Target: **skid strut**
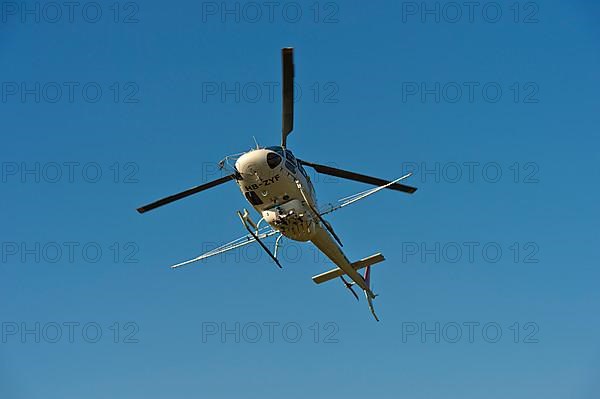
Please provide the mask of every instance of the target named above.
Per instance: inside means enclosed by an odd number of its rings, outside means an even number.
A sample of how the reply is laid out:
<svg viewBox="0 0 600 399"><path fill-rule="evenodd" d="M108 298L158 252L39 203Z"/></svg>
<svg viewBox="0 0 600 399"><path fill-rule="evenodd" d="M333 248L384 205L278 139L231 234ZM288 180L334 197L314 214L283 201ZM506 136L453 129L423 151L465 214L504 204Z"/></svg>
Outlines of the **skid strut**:
<svg viewBox="0 0 600 399"><path fill-rule="evenodd" d="M279 268L283 268L282 267L278 260L269 249L259 238L253 230L248 225L248 221L249 219L247 211L242 215L241 211L237 211L238 216L239 216L242 223L249 233L254 239L265 251L269 255ZM255 226L254 222L251 224Z"/></svg>

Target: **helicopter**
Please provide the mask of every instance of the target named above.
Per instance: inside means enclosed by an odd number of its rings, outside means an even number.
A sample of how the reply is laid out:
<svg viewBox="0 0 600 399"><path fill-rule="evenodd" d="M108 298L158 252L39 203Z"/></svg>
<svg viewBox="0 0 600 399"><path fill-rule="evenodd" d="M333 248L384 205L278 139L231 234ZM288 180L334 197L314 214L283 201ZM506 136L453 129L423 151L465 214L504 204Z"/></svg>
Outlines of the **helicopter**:
<svg viewBox="0 0 600 399"><path fill-rule="evenodd" d="M338 267L317 275L312 278L317 285L338 278L355 298L360 300L353 287L358 286L364 293L370 310L375 320L379 321L373 305L373 300L377 295L371 290L370 267L385 260L382 254L378 253L354 262L350 261L342 250L343 244L331 225L323 216L352 204L385 189L412 194L418 189L399 183L412 174L408 173L391 181L307 161L297 158L287 146L287 138L293 130L294 120L294 48L288 47L281 50L282 68L282 129L281 144L277 146L262 147L258 145L249 151L225 157L219 164L220 169L231 170L230 174L140 207L136 211L143 213L231 181L237 184L245 198L261 217L258 223L254 221L247 210L237 211L237 215L248 233L244 236L189 260L170 266L177 268L253 243L258 243L278 267L283 268L277 256L282 237L296 241L312 243ZM315 188L305 167L312 168L319 173L369 184L375 187L342 199L324 208L318 208ZM272 252L265 242L265 238L277 235ZM358 272L365 268L363 276Z"/></svg>

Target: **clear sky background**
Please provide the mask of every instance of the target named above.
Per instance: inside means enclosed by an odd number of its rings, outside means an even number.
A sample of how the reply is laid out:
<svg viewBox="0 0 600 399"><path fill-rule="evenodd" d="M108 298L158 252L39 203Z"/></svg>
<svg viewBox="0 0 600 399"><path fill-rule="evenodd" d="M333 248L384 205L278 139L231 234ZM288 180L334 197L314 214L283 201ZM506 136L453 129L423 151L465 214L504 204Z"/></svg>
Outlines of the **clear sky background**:
<svg viewBox="0 0 600 399"><path fill-rule="evenodd" d="M5 398L139 398L190 397L233 398L361 398L367 395L382 398L597 398L600 392L598 213L600 9L595 1L483 2L473 9L447 2L281 2L270 15L268 2L84 2L73 10L44 2L3 2L0 26L1 240L0 287L0 397ZM173 272L168 265L199 255L204 248L236 238L244 233L234 211L248 206L233 183L141 216L135 207L219 176L213 167L223 156L250 149L254 136L263 146L280 143L280 88L268 89L281 79L280 47L295 46L298 97L295 130L287 141L298 157L391 179L410 169L416 172L407 182L420 188L413 196L387 191L329 216L351 260L382 252L388 260L371 270L380 322L373 321L363 297L358 304L337 280L317 287L309 278L332 267L309 246L286 243L280 271L255 247ZM313 176L321 204L366 189L363 184Z"/></svg>

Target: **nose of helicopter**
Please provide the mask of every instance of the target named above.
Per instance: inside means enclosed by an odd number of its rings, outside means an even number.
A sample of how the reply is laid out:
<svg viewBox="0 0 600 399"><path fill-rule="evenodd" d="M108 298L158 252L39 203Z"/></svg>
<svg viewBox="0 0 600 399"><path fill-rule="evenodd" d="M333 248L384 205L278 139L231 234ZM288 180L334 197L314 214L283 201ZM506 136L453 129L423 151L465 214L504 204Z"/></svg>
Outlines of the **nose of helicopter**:
<svg viewBox="0 0 600 399"><path fill-rule="evenodd" d="M281 162L282 158L276 152L266 149L257 149L246 153L240 157L238 159L235 164L236 170L242 174L265 176L268 174L272 174L274 168Z"/></svg>

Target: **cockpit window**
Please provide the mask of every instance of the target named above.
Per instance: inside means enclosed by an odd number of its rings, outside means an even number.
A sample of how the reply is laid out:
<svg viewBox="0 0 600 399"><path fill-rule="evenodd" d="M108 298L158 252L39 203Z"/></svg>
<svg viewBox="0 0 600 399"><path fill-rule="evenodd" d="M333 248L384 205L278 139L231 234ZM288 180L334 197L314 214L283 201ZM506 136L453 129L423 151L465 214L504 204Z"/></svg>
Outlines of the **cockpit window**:
<svg viewBox="0 0 600 399"><path fill-rule="evenodd" d="M267 162L268 166L272 169L276 167L280 164L282 160L281 156L274 152L269 152L267 155Z"/></svg>
<svg viewBox="0 0 600 399"><path fill-rule="evenodd" d="M294 174L296 173L296 169L295 165L288 160L286 160L285 164L286 168L292 172Z"/></svg>
<svg viewBox="0 0 600 399"><path fill-rule="evenodd" d="M306 180L310 180L310 178L300 162L298 162L298 168L303 175L308 179Z"/></svg>
<svg viewBox="0 0 600 399"><path fill-rule="evenodd" d="M278 146L269 146L271 147L266 147L267 150L269 150L273 151L277 153L281 156L283 157L284 155L284 151L282 147Z"/></svg>
<svg viewBox="0 0 600 399"><path fill-rule="evenodd" d="M294 164L296 164L296 160L294 156L290 150L285 150L286 155L286 159L290 161Z"/></svg>

